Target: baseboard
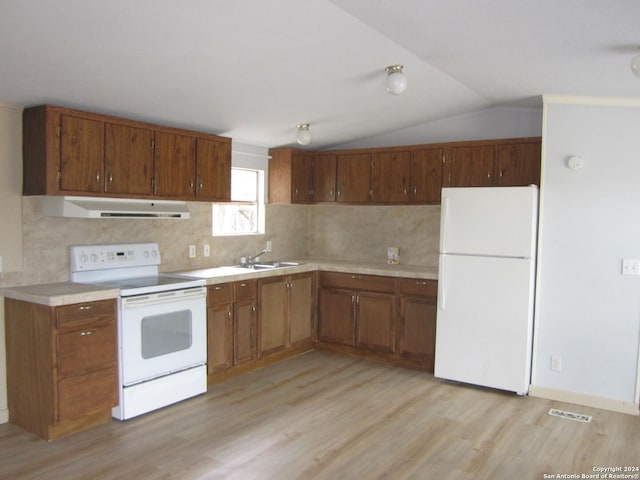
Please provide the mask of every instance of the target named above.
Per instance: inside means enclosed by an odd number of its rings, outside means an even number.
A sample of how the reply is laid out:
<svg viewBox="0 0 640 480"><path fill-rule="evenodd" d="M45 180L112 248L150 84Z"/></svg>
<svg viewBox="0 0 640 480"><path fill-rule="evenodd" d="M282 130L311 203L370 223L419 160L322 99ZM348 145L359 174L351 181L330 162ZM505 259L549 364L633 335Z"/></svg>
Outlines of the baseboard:
<svg viewBox="0 0 640 480"><path fill-rule="evenodd" d="M569 403L588 407L592 407L626 414L633 415L640 415L639 405L631 402L573 392L569 391L546 387L531 385L529 391L529 395L542 398Z"/></svg>
<svg viewBox="0 0 640 480"><path fill-rule="evenodd" d="M7 423L8 423L9 419L9 414L8 409L4 409L0 410L0 424Z"/></svg>

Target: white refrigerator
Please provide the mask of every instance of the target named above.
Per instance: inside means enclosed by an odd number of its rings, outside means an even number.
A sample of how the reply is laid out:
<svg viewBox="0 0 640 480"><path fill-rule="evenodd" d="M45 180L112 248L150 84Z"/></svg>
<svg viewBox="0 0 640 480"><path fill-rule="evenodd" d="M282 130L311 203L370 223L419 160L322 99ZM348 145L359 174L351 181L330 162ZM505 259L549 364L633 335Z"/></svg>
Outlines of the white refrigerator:
<svg viewBox="0 0 640 480"><path fill-rule="evenodd" d="M442 192L435 367L435 377L510 391L526 396L530 383L535 275L535 261L538 215L538 191L536 186L523 187L506 187L444 188Z"/></svg>

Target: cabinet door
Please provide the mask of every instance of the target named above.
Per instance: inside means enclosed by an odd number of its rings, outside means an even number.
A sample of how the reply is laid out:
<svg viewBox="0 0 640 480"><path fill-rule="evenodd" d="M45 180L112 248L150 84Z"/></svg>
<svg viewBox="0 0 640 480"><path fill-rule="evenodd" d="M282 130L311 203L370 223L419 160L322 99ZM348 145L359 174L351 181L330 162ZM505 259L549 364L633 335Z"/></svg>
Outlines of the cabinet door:
<svg viewBox="0 0 640 480"><path fill-rule="evenodd" d="M73 420L92 413L110 409L118 404L118 377L117 370L115 366L83 375L66 378L59 380L57 385L58 397L58 406L57 421Z"/></svg>
<svg viewBox="0 0 640 480"><path fill-rule="evenodd" d="M394 320L396 316L395 301L395 295L370 292L359 292L356 302L357 304L357 317L356 321L357 329L357 333L356 342L358 346L363 346L380 350L391 351L395 351L395 324Z"/></svg>
<svg viewBox="0 0 640 480"><path fill-rule="evenodd" d="M237 301L234 305L234 365L242 364L255 358L255 314L256 310L254 300Z"/></svg>
<svg viewBox="0 0 640 480"><path fill-rule="evenodd" d="M402 296L400 300L400 320L399 353L404 356L414 357L422 361L428 367L430 371L433 371L435 352L435 341L437 306L437 301L436 297Z"/></svg>
<svg viewBox="0 0 640 480"><path fill-rule="evenodd" d="M534 142L532 143L526 143L497 146L497 161L498 175L497 182L498 186L527 186L532 184L539 185L540 181L541 153L541 142Z"/></svg>
<svg viewBox="0 0 640 480"><path fill-rule="evenodd" d="M212 139L199 137L196 141L196 173L197 175L196 196L198 200L219 201L230 201L231 195L231 142L216 141Z"/></svg>
<svg viewBox="0 0 640 480"><path fill-rule="evenodd" d="M288 283L284 277L278 277L274 278L259 280L258 287L259 320L260 356L265 355L285 348L288 343L288 330L287 315L288 311L287 307L288 301Z"/></svg>
<svg viewBox="0 0 640 480"><path fill-rule="evenodd" d="M195 195L195 137L159 131L155 131L155 195L163 197L171 197L179 199L193 199Z"/></svg>
<svg viewBox="0 0 640 480"><path fill-rule="evenodd" d="M335 202L336 198L336 184L337 162L337 156L333 154L315 154L313 157L313 190L315 202Z"/></svg>
<svg viewBox="0 0 640 480"><path fill-rule="evenodd" d="M312 154L307 152L294 151L292 155L291 176L291 199L292 203L310 203L313 199L313 188L312 175L313 171L312 162Z"/></svg>
<svg viewBox="0 0 640 480"><path fill-rule="evenodd" d="M289 311L290 335L289 342L292 344L302 340L312 339L312 327L314 318L313 314L314 308L314 294L315 288L312 274L303 274L290 277L289 284Z"/></svg>
<svg viewBox="0 0 640 480"><path fill-rule="evenodd" d="M100 121L87 119L69 115L60 115L60 143L59 186L60 190L66 192L74 192L103 193L104 159L104 123Z"/></svg>
<svg viewBox="0 0 640 480"><path fill-rule="evenodd" d="M153 130L139 128L116 124L106 123L105 128L105 192L109 193L143 195L153 195L153 190Z"/></svg>
<svg viewBox="0 0 640 480"><path fill-rule="evenodd" d="M207 373L210 374L227 369L232 366L234 357L233 346L232 303L218 304L211 306L207 309Z"/></svg>
<svg viewBox="0 0 640 480"><path fill-rule="evenodd" d="M495 146L492 145L484 146L460 146L452 147L449 157L446 163L447 174L446 175L446 186L457 187L494 186Z"/></svg>
<svg viewBox="0 0 640 480"><path fill-rule="evenodd" d="M439 203L441 198L442 176L442 168L444 156L444 149L436 148L438 149L428 149L411 152L411 167L410 198L411 202L422 203Z"/></svg>
<svg viewBox="0 0 640 480"><path fill-rule="evenodd" d="M322 288L320 292L319 305L320 309L319 328L319 339L324 341L351 345L355 345L355 292L347 290L329 289Z"/></svg>
<svg viewBox="0 0 640 480"><path fill-rule="evenodd" d="M370 199L370 183L371 155L367 153L359 154L342 154L338 156L337 171L337 189L336 198L338 202L349 203L369 203Z"/></svg>
<svg viewBox="0 0 640 480"><path fill-rule="evenodd" d="M371 201L379 203L406 203L409 199L409 182L411 158L410 152L386 152L382 153L374 153L371 165Z"/></svg>

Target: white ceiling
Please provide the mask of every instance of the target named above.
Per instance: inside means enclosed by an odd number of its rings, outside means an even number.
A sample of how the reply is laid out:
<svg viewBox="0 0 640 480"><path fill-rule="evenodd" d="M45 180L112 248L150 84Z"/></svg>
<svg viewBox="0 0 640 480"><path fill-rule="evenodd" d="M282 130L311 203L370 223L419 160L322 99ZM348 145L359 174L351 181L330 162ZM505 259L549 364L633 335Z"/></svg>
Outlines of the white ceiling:
<svg viewBox="0 0 640 480"><path fill-rule="evenodd" d="M244 143L267 146L293 144L296 123L310 122L314 148L321 148L498 105L541 107L540 94L559 94L640 98L640 80L632 75L628 64L640 44L640 0L539 0L187 0L0 0L0 103L23 106L47 103L226 135ZM396 97L385 92L385 66L402 63L410 85L405 93Z"/></svg>

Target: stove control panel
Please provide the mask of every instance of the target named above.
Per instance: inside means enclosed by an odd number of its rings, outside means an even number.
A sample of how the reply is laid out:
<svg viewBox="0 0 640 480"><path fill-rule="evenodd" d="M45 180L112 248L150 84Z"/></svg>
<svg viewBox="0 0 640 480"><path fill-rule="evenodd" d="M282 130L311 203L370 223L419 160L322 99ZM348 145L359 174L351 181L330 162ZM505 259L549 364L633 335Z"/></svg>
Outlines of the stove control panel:
<svg viewBox="0 0 640 480"><path fill-rule="evenodd" d="M160 253L157 243L135 243L131 244L114 244L92 245L70 246L70 271L73 272L119 268L150 266L156 266L160 264Z"/></svg>

